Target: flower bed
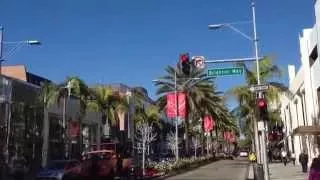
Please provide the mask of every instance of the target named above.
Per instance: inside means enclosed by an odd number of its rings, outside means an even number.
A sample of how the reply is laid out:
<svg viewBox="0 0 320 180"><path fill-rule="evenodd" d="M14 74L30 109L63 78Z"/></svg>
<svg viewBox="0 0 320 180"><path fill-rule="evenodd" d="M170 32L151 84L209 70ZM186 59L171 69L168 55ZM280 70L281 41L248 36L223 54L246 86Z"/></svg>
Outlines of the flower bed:
<svg viewBox="0 0 320 180"><path fill-rule="evenodd" d="M158 170L158 174L162 175L173 174L171 173L177 174L181 173L187 170L193 169L209 163L214 161L216 158L212 156L202 156L204 157L192 158L183 158L181 159L177 162L173 161L166 161L150 163L149 166L150 167L154 168L157 172Z"/></svg>

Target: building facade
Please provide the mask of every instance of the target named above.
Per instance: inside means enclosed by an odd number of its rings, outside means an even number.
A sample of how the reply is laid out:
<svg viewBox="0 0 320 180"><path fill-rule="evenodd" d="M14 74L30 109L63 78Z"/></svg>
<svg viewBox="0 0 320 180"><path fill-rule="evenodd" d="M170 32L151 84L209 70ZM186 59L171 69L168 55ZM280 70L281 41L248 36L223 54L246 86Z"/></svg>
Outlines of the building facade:
<svg viewBox="0 0 320 180"><path fill-rule="evenodd" d="M320 133L319 122L320 88L320 64L318 54L320 46L319 41L320 43L320 1L315 1L315 8L316 22L313 28L304 29L299 37L301 61L301 66L296 73L294 65L288 65L289 79L289 85L290 93L283 94L281 98L281 117L285 126L284 131L287 136L284 142L287 149L295 153L297 157L304 150L308 153L310 159L319 155L319 148L320 140L318 136Z"/></svg>

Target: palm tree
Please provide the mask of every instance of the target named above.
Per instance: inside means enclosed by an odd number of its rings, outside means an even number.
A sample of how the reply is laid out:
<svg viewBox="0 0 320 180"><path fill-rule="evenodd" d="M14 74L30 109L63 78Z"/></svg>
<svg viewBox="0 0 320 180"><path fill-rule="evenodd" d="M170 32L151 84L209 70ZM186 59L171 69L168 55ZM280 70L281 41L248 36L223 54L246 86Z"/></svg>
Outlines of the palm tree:
<svg viewBox="0 0 320 180"><path fill-rule="evenodd" d="M84 117L86 113L87 106L88 100L90 96L90 92L88 87L84 81L78 77L77 76L73 76L71 77L67 77L65 81L62 83L58 85L58 91L57 104L59 105L61 100L63 99L65 105L64 106L64 115L63 113L64 122L67 123L66 120L66 113L65 115L67 97L71 95L77 97L80 102L80 116L79 120L80 126L80 133L82 130L82 120ZM80 147L80 151L82 147L82 139L80 134L80 142L79 140ZM66 151L68 151L68 147L66 147ZM66 129L65 128L64 133L66 133ZM67 136L65 134L65 141ZM64 143L68 143L67 141Z"/></svg>
<svg viewBox="0 0 320 180"><path fill-rule="evenodd" d="M42 134L43 139L42 152L42 165L44 168L47 164L48 151L49 143L49 130L50 126L49 119L49 115L48 110L52 105L56 103L58 88L57 90L57 86L52 83L47 82L43 82L45 83L41 86L41 89L39 99L39 103L42 105L43 109L44 116L43 121L43 127Z"/></svg>
<svg viewBox="0 0 320 180"><path fill-rule="evenodd" d="M256 99L256 94L253 93L248 89L252 86L257 84L257 74L254 66L251 70L245 63L238 63L238 65L244 67L246 74L245 79L246 77L246 84L232 88L228 93L232 95L236 98L238 102L238 106L234 110L235 113L241 121L245 121L245 125L243 130L246 135L251 138L252 142L254 138L252 130L256 127L257 116ZM273 102L278 103L279 99L280 92L290 93L286 87L280 83L276 82L270 82L270 80L281 77L282 73L279 67L273 64L271 58L266 58L260 61L260 80L262 84L270 84L270 89L266 91L265 95L268 101L269 102ZM252 148L254 149L254 144L252 143ZM274 117L273 119L278 119Z"/></svg>
<svg viewBox="0 0 320 180"><path fill-rule="evenodd" d="M111 87L105 86L98 86L96 87L91 89L92 100L89 101L87 105L90 109L101 113L101 121L102 125L104 128L104 136L108 136L111 134L108 132L110 127L114 127L118 122L119 120L119 116L124 113L128 110L128 105L127 101L125 97L119 94L119 92L113 91ZM99 136L100 126L99 124L98 132L98 136Z"/></svg>
<svg viewBox="0 0 320 180"><path fill-rule="evenodd" d="M188 76L183 73L180 64L176 67L168 66L165 70L167 74L161 78L160 76L161 81L156 82L155 85L158 86L157 95L161 95L157 102L157 103L162 111L166 105L166 94L175 91L175 73L177 78L177 90L186 93L187 97L187 104L189 113L189 117L187 116L184 122L185 131L186 135L185 148L186 153L189 154L189 127L190 121L198 120L198 118L194 119L188 119L194 116L191 114L197 113L201 117L209 111L211 113L215 113L215 108L220 106L219 102L221 101L221 93L217 92L215 87L211 79L207 77L206 73L202 70L191 68L190 75Z"/></svg>

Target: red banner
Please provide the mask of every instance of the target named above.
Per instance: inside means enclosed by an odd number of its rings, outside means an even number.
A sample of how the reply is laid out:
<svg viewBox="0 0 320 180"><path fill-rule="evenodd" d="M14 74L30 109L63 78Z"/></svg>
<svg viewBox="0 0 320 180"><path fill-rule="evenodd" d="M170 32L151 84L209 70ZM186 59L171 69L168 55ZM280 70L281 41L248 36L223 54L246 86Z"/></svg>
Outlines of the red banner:
<svg viewBox="0 0 320 180"><path fill-rule="evenodd" d="M228 132L224 132L224 138L227 142L232 143L236 142L236 138L234 134L232 132L226 131Z"/></svg>
<svg viewBox="0 0 320 180"><path fill-rule="evenodd" d="M69 121L70 137L76 137L80 136L80 123L78 122Z"/></svg>
<svg viewBox="0 0 320 180"><path fill-rule="evenodd" d="M207 116L204 117L204 128L205 132L211 132L209 131L213 130L214 126L214 121L212 117L212 116L207 115Z"/></svg>
<svg viewBox="0 0 320 180"><path fill-rule="evenodd" d="M167 114L168 118L174 118L178 116L183 118L186 117L187 113L187 111L186 104L187 106L186 99L186 94L181 92L179 92L178 94L177 92L177 97L175 93L168 93L167 96L167 104L166 108L167 110ZM176 103L178 99L178 107ZM177 108L178 110L178 115L177 112Z"/></svg>

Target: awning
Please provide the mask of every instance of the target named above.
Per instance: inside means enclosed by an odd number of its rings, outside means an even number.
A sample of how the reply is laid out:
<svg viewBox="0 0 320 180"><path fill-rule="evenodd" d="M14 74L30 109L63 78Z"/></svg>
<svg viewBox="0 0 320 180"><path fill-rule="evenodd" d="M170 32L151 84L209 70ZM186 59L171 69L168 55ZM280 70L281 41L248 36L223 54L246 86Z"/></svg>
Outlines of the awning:
<svg viewBox="0 0 320 180"><path fill-rule="evenodd" d="M320 135L320 125L314 125L312 126L301 126L294 129L293 132L294 135Z"/></svg>

